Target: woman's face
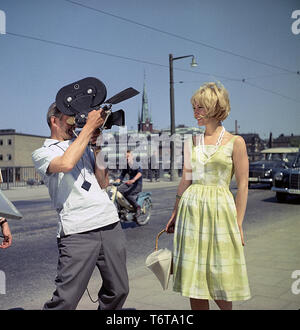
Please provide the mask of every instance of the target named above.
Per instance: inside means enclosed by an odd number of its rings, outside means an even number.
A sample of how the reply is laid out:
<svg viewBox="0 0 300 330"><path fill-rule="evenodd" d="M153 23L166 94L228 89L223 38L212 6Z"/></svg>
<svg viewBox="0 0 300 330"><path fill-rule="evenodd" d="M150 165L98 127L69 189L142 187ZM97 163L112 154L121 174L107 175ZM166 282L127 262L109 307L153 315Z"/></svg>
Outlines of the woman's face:
<svg viewBox="0 0 300 330"><path fill-rule="evenodd" d="M206 115L206 111L204 107L200 105L196 104L193 105L194 113L194 118L198 121L198 125L201 126L205 125L207 121Z"/></svg>

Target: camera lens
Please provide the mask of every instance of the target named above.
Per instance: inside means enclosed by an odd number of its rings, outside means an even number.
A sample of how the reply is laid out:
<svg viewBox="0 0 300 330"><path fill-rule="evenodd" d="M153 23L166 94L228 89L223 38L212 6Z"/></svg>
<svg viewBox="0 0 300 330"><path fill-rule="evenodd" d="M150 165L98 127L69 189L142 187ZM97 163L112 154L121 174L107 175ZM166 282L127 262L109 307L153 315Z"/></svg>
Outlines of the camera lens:
<svg viewBox="0 0 300 330"><path fill-rule="evenodd" d="M79 84L75 84L74 87L74 89L77 89L75 90L79 89L80 85L79 87Z"/></svg>

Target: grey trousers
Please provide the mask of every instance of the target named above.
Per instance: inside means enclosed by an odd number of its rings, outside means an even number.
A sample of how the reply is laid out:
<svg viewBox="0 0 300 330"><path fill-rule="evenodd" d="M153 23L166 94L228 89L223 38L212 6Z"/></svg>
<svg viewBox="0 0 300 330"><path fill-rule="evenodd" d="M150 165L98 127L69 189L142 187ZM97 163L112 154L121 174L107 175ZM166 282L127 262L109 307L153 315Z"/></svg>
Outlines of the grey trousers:
<svg viewBox="0 0 300 330"><path fill-rule="evenodd" d="M96 265L99 270L102 278L102 285L98 293L99 303L99 308L105 310L121 309L127 297L129 290L126 262L125 236L119 221L113 224L94 230L87 232L65 236L58 239L59 258L58 259L57 276L55 280L56 289L51 300L45 303L44 309L75 310L87 286Z"/></svg>

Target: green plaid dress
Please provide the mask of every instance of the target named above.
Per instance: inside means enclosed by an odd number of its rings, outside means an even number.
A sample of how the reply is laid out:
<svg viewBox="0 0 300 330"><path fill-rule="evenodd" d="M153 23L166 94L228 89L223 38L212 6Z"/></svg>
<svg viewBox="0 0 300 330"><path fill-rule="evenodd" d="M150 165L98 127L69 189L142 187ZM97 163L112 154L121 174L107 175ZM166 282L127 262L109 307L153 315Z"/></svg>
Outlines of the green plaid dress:
<svg viewBox="0 0 300 330"><path fill-rule="evenodd" d="M243 248L237 222L237 216L235 202L229 186L234 172L232 158L233 145L236 135L227 144L219 146L215 153L215 146L205 145L207 156L202 151L201 146L195 146L190 142L191 151L192 183L183 194L179 202L174 235L173 262L173 290L191 298L233 301L238 300L246 300L250 298L250 292ZM208 150L212 151L210 156Z"/></svg>

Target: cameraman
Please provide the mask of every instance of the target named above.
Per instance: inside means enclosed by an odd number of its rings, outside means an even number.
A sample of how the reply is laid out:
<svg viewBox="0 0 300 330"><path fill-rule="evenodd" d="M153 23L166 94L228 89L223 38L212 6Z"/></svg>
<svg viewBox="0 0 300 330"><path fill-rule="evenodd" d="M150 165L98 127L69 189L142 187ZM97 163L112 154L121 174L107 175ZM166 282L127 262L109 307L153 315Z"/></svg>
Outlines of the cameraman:
<svg viewBox="0 0 300 330"><path fill-rule="evenodd" d="M68 120L72 118L61 113L54 102L50 107L47 114L47 121L51 131L51 138L45 140L44 145L33 152L32 156L35 166L48 188L52 202L58 214L58 227L57 238L59 255L56 281L55 279L56 289L51 300L45 302L44 309L76 309L92 275L95 265L99 269L102 279L102 286L98 294L99 309L121 309L128 294L128 279L126 263L125 237L120 224L116 208L107 195L102 189L106 186L108 179L108 173L107 169L96 166L92 150L88 146L89 141L94 143L99 135L98 129L104 122L102 109L89 112L87 121L77 138L73 140L73 132L74 126Z"/></svg>

